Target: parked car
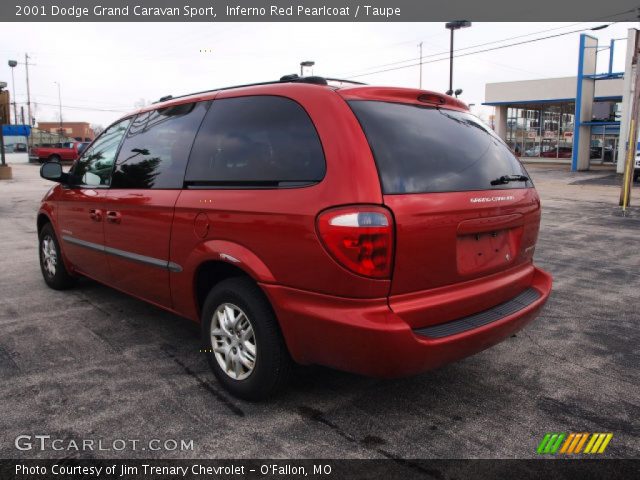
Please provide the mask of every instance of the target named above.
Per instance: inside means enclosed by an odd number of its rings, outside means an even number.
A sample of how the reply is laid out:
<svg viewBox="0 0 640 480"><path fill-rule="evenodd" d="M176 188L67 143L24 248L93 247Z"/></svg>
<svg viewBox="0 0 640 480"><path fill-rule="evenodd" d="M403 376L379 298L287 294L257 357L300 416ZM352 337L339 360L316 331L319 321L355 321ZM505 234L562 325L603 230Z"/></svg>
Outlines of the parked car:
<svg viewBox="0 0 640 480"><path fill-rule="evenodd" d="M365 86L334 87L323 78L288 76L276 82L218 90L169 99L134 112L108 127L85 151L66 174L58 162L41 166L42 177L61 183L44 196L37 218L41 270L46 284L55 289L69 288L77 276L87 276L201 324L204 353L220 383L236 396L253 399L268 397L286 382L293 362L318 365L385 378L414 374L460 359L500 342L534 319L551 292L552 277L533 264L541 214L540 199L524 167L499 137L456 98L422 90Z"/></svg>
<svg viewBox="0 0 640 480"><path fill-rule="evenodd" d="M593 144L590 148L590 159L601 159L605 162L612 162L614 153L612 145L600 146L593 146ZM604 154L602 153L604 148Z"/></svg>
<svg viewBox="0 0 640 480"><path fill-rule="evenodd" d="M572 151L573 151L572 147L560 147L556 148L552 148L541 153L540 157L551 158L572 158Z"/></svg>
<svg viewBox="0 0 640 480"><path fill-rule="evenodd" d="M525 151L525 156L530 157L536 157L540 156L540 146L538 145L535 146L530 148Z"/></svg>
<svg viewBox="0 0 640 480"><path fill-rule="evenodd" d="M88 146L90 142L84 142L76 141L74 142L67 142L53 146L48 146L32 147L29 152L29 159L32 161L40 161L41 163L45 161L52 161L56 162L65 161L75 161L84 149Z"/></svg>

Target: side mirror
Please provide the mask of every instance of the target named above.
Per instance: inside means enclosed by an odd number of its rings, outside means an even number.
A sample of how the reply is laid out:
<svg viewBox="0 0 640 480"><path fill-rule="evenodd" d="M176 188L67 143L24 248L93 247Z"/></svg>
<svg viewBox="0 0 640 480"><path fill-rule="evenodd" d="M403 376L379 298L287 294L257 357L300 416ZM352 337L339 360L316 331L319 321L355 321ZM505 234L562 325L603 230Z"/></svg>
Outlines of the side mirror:
<svg viewBox="0 0 640 480"><path fill-rule="evenodd" d="M45 179L56 182L62 183L66 181L67 175L63 173L61 164L57 162L46 162L41 166L40 171L40 176Z"/></svg>

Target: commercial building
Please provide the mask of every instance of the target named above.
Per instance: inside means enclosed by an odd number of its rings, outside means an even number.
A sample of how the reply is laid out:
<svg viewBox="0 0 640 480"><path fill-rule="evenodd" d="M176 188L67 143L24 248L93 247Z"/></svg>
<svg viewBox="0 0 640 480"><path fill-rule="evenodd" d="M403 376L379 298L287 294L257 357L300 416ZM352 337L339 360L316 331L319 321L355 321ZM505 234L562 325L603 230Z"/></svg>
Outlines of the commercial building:
<svg viewBox="0 0 640 480"><path fill-rule="evenodd" d="M486 84L484 105L494 106L493 124L496 131L524 161L570 163L572 170L588 170L592 164L616 164L619 172L621 171L626 148L631 94L632 56L638 35L636 29L630 29L627 40L627 55L625 72L612 72L612 59L616 41L611 41L609 47L600 48L596 38L585 34L581 35L579 49L578 74L573 77L551 78ZM608 48L610 54L608 69L598 72L596 52Z"/></svg>
<svg viewBox="0 0 640 480"><path fill-rule="evenodd" d="M81 141L90 141L94 139L95 135L88 122L38 122L38 129L55 134Z"/></svg>
<svg viewBox="0 0 640 480"><path fill-rule="evenodd" d="M576 88L577 76L523 81L494 83L486 85L486 105L495 106L494 124L496 131L511 147L520 156L526 159L546 160L557 159L570 164L572 158L575 124ZM597 83L593 101L591 121L598 124L591 127L591 146L590 157L591 163L616 162L623 86L622 77L610 81Z"/></svg>

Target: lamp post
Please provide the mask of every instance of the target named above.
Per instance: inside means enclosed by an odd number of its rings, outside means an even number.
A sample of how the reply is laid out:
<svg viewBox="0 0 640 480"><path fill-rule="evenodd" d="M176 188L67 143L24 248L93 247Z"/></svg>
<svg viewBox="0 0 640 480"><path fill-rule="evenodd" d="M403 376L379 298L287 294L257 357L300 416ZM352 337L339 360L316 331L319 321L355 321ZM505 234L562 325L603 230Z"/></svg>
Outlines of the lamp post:
<svg viewBox="0 0 640 480"><path fill-rule="evenodd" d="M300 75L302 78L303 74L303 68L306 67L312 67L316 64L315 63L314 61L303 61L301 62L300 63Z"/></svg>
<svg viewBox="0 0 640 480"><path fill-rule="evenodd" d="M445 27L450 30L450 68L449 85L449 89L446 93L451 96L454 93L452 84L453 82L453 61L454 39L454 31L458 29L470 27L472 25L470 21L461 20L445 23Z"/></svg>
<svg viewBox="0 0 640 480"><path fill-rule="evenodd" d="M12 82L12 94L13 98L14 120L14 124L18 123L17 109L15 91L15 84L14 69L17 65L19 63L15 60L9 60L7 65L11 68Z"/></svg>
<svg viewBox="0 0 640 480"><path fill-rule="evenodd" d="M61 142L62 140L63 126L62 127L63 120L62 115L61 94L60 83L56 81L56 82L53 83L56 84L58 88L59 106L59 134L61 138Z"/></svg>
<svg viewBox="0 0 640 480"><path fill-rule="evenodd" d="M0 167L3 167L0 170L0 179L11 178L10 176L11 170L5 170L7 167L5 157L5 150L3 128L3 124L5 123L4 112L4 108L0 108ZM0 82L0 94L7 85L6 82ZM5 172L9 172L9 177L5 177Z"/></svg>

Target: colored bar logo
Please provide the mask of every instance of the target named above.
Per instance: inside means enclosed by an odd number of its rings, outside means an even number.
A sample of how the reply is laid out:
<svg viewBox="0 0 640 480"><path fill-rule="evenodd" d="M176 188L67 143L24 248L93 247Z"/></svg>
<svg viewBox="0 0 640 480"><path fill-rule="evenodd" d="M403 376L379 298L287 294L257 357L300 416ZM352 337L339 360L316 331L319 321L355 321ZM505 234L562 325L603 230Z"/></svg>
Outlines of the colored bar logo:
<svg viewBox="0 0 640 480"><path fill-rule="evenodd" d="M602 454L605 450L613 437L613 433L556 433L552 432L546 434L536 449L538 454L556 454L556 453L569 455L576 454Z"/></svg>

